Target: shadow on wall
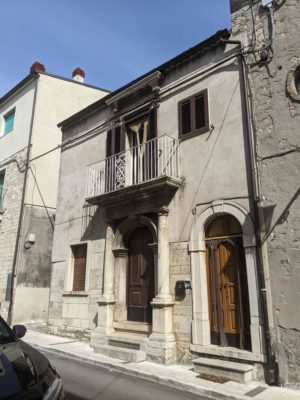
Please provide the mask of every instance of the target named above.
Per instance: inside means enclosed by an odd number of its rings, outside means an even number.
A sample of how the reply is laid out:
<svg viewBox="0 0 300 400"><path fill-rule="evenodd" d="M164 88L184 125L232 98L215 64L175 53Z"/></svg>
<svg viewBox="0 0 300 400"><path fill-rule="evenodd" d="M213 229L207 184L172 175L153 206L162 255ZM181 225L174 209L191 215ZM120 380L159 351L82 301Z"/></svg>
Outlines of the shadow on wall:
<svg viewBox="0 0 300 400"><path fill-rule="evenodd" d="M85 204L82 209L81 237L81 240L90 240L105 239L105 234L106 226L101 217L100 209L98 206Z"/></svg>

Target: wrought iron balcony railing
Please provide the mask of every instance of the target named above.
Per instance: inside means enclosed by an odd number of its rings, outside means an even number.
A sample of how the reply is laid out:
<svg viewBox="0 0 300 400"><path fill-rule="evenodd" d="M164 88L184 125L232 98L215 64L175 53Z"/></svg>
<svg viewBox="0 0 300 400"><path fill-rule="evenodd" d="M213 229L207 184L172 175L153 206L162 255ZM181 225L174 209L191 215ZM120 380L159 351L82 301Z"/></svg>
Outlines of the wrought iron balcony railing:
<svg viewBox="0 0 300 400"><path fill-rule="evenodd" d="M165 176L175 178L179 178L179 142L175 139L168 136L164 135L107 158L101 161L88 166L86 189L86 198L91 198L120 189L139 184Z"/></svg>

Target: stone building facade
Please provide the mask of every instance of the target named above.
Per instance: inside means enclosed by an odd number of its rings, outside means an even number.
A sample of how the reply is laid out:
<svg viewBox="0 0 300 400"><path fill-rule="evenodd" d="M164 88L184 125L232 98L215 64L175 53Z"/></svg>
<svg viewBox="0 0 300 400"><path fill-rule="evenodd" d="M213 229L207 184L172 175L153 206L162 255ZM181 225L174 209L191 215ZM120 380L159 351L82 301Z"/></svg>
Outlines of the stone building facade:
<svg viewBox="0 0 300 400"><path fill-rule="evenodd" d="M299 218L299 180L297 175L300 165L299 149L300 105L300 52L298 36L300 20L300 2L295 0L253 1L231 0L233 38L242 40L247 52L245 56L248 73L249 93L252 109L252 126L255 139L255 155L257 167L258 207L259 207L263 264L268 305L268 315L272 346L272 352L278 374L278 383L300 388L300 355L299 351L300 333L299 303L300 299Z"/></svg>
<svg viewBox="0 0 300 400"><path fill-rule="evenodd" d="M46 73L44 66L36 61L31 68L29 75L0 99L0 268L0 292L1 314L11 322L47 321L48 311L53 228L56 204L61 135L57 125L59 121L99 98L108 92L84 84L84 71L76 69L73 79L66 79Z"/></svg>
<svg viewBox="0 0 300 400"><path fill-rule="evenodd" d="M52 259L52 273L48 325L52 333L83 337L89 339L96 352L129 360L148 359L164 363L193 361L198 372L206 371L208 361L213 369L227 362L239 367L235 379L246 382L250 379L264 379L267 361L264 334L264 320L262 315L253 188L250 157L251 145L247 128L247 111L239 52L236 43L228 42L231 33L224 30L100 100L61 123L63 138L57 209Z"/></svg>

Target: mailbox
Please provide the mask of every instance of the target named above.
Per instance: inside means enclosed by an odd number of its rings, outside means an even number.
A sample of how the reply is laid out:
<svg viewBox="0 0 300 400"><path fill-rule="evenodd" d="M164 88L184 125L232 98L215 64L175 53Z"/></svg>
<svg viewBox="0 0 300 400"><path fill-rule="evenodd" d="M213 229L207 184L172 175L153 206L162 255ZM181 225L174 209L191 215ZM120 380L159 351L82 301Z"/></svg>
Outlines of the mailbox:
<svg viewBox="0 0 300 400"><path fill-rule="evenodd" d="M186 289L191 289L191 282L189 281L177 281L175 287L175 292L176 300L183 300L185 296L186 292Z"/></svg>

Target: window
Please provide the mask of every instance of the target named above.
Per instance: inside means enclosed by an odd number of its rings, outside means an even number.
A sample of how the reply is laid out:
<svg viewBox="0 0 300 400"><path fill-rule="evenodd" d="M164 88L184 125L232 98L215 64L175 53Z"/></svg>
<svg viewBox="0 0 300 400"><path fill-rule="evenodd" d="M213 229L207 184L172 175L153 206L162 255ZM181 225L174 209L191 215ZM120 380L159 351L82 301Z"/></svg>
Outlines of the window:
<svg viewBox="0 0 300 400"><path fill-rule="evenodd" d="M185 138L206 132L209 128L208 103L208 94L206 89L190 97L179 102L179 135L181 139L185 139Z"/></svg>
<svg viewBox="0 0 300 400"><path fill-rule="evenodd" d="M12 131L14 126L15 113L15 109L12 110L4 116L4 134L6 134Z"/></svg>
<svg viewBox="0 0 300 400"><path fill-rule="evenodd" d="M1 210L3 206L4 190L4 185L5 171L0 171L0 208Z"/></svg>
<svg viewBox="0 0 300 400"><path fill-rule="evenodd" d="M86 243L81 245L75 245L71 246L73 257L73 282L72 291L84 291L85 289L86 266L87 247Z"/></svg>

